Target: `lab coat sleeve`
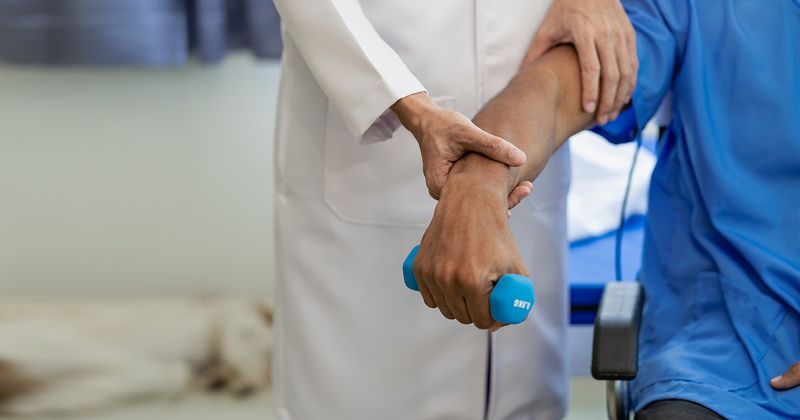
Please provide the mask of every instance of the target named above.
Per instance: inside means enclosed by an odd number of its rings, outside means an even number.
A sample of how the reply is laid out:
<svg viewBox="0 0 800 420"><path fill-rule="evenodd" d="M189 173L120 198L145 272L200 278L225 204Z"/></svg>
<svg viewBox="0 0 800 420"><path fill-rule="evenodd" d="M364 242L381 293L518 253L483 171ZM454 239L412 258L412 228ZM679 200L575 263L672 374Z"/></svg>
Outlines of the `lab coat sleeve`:
<svg viewBox="0 0 800 420"><path fill-rule="evenodd" d="M364 14L358 0L275 0L285 28L323 91L351 132L365 144L388 139L401 124L390 108L396 101L408 95L424 91L424 87L405 65L397 54L380 36Z"/></svg>
<svg viewBox="0 0 800 420"><path fill-rule="evenodd" d="M627 142L635 139L658 110L663 100L671 89L674 77L680 65L680 57L688 19L687 15L689 7L676 6L674 0L623 0L622 3L636 32L637 52L640 64L637 80L630 106L625 109L615 121L591 129L613 143Z"/></svg>

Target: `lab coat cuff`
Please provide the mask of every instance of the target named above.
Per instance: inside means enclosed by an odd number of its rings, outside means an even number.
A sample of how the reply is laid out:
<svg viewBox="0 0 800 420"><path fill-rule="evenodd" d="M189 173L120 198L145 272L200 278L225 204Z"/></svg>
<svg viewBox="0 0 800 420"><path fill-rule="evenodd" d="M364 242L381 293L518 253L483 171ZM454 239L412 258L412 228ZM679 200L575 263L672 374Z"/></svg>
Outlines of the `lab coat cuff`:
<svg viewBox="0 0 800 420"><path fill-rule="evenodd" d="M347 122L350 128L360 139L361 144L372 144L390 139L395 131L402 126L398 118L390 108L398 100L410 95L427 91L415 77L411 76L402 83L382 86L368 95L352 114Z"/></svg>

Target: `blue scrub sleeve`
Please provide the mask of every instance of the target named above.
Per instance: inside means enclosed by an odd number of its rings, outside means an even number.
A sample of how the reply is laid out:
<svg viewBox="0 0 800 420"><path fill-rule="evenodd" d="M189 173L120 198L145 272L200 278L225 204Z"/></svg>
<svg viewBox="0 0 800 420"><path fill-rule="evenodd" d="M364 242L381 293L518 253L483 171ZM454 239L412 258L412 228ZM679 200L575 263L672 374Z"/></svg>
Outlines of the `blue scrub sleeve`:
<svg viewBox="0 0 800 420"><path fill-rule="evenodd" d="M679 39L683 38L685 17L679 15L685 11L670 5L663 7L660 0L623 0L622 3L636 32L637 52L640 65L636 85L630 105L626 107L617 119L605 125L591 129L613 143L618 144L634 140L656 112L671 86L678 66L680 45ZM666 0L672 2L681 0Z"/></svg>

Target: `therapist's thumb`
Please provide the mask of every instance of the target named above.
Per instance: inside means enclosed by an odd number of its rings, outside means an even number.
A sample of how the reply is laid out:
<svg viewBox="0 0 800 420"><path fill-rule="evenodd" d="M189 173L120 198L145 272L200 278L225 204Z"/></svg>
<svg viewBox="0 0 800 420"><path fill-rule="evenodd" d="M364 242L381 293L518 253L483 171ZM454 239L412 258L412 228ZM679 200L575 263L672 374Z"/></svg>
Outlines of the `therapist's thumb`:
<svg viewBox="0 0 800 420"><path fill-rule="evenodd" d="M559 44L559 39L553 31L553 28L545 22L535 34L533 39L525 55L521 66L525 66L531 63L555 46Z"/></svg>
<svg viewBox="0 0 800 420"><path fill-rule="evenodd" d="M478 153L497 161L513 167L519 166L524 164L526 160L526 156L524 152L511 143L499 137L489 134L482 130L476 130L476 132L465 141L463 148L467 151Z"/></svg>

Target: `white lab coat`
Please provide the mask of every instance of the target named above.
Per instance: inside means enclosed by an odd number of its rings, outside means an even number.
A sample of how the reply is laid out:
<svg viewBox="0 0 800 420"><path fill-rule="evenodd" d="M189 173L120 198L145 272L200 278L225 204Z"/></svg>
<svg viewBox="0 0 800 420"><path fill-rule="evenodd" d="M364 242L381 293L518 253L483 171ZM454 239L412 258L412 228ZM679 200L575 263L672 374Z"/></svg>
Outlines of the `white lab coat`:
<svg viewBox="0 0 800 420"><path fill-rule="evenodd" d="M420 239L436 205L426 192L417 144L388 109L396 100L424 89L442 105L471 116L506 84L516 71L528 44L551 2L529 0L275 0L283 19L285 47L278 119L276 156L277 278L277 300L275 372L275 402L280 420L460 419L552 419L564 416L567 390L566 364L565 208L569 177L568 150L558 151L536 183L534 193L515 210L511 223L519 246L534 276L537 299L528 322L491 334L444 319L438 311L427 309L419 295L404 288L401 271L402 260Z"/></svg>

